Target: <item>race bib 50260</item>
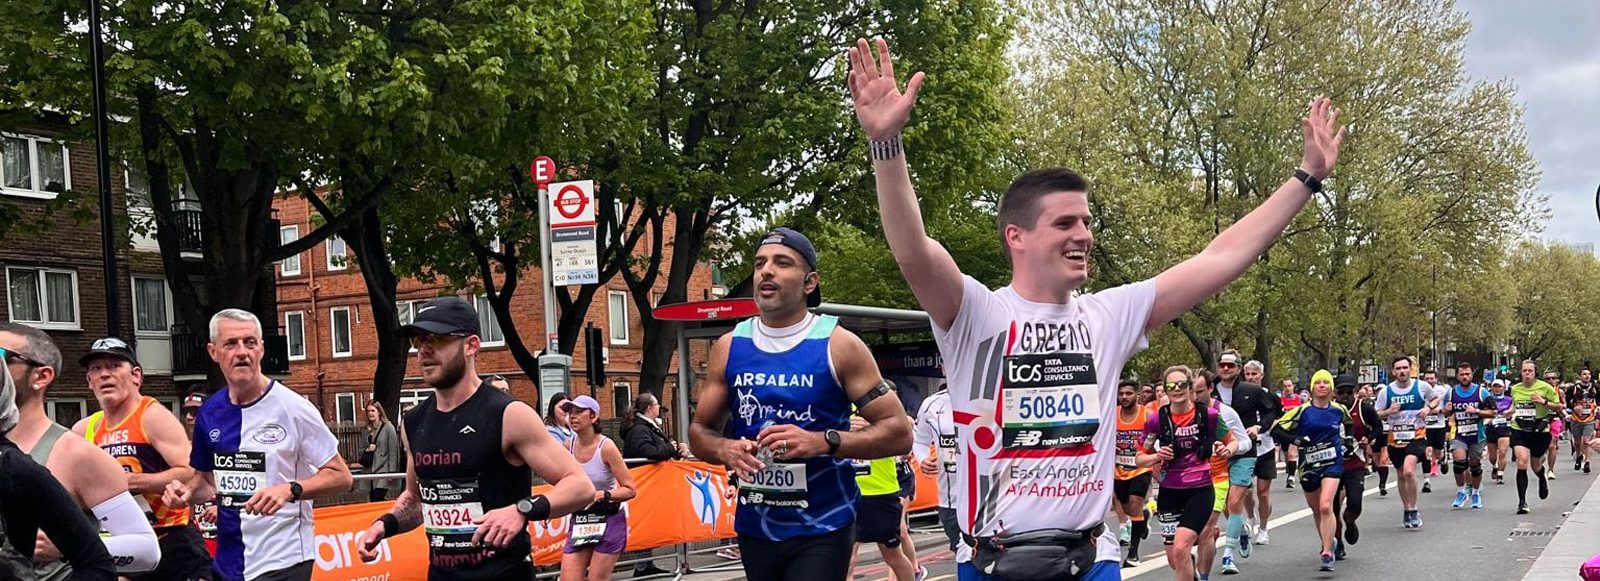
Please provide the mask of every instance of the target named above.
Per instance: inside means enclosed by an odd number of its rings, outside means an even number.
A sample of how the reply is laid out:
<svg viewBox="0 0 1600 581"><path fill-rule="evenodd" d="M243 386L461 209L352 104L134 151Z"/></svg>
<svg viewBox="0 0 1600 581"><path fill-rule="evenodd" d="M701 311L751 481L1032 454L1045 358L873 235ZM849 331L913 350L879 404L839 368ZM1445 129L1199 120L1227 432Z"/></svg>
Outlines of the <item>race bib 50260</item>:
<svg viewBox="0 0 1600 581"><path fill-rule="evenodd" d="M802 508L808 507L807 468L804 463L782 464L774 463L754 474L752 478L738 480L740 501L749 504L777 507Z"/></svg>

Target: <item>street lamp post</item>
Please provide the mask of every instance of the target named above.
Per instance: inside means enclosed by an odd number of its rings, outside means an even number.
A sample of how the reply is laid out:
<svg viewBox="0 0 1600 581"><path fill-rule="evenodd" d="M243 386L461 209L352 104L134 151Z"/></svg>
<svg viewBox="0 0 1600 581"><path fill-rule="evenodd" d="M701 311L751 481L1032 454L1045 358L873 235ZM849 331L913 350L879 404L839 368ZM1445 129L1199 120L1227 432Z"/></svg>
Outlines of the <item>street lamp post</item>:
<svg viewBox="0 0 1600 581"><path fill-rule="evenodd" d="M99 0L89 0L92 74L93 110L96 139L96 158L99 192L105 304L108 330L108 336L121 336L116 247L113 224L114 219L108 139L107 114L101 11Z"/></svg>

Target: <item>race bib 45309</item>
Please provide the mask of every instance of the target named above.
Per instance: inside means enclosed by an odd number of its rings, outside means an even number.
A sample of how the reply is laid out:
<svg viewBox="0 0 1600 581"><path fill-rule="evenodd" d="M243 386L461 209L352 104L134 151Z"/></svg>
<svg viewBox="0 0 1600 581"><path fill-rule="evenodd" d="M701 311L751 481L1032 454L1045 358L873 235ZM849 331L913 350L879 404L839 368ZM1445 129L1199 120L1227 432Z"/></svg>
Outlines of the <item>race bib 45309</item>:
<svg viewBox="0 0 1600 581"><path fill-rule="evenodd" d="M258 492L267 487L266 458L264 451L235 451L233 452L213 452L213 461L215 469L213 474L219 506L226 508L242 505Z"/></svg>
<svg viewBox="0 0 1600 581"><path fill-rule="evenodd" d="M1004 447L1010 449L1051 449L1075 447L1089 444L1100 427L1100 403L1097 379L1091 355L1084 353L1056 353L1052 354L1007 356L1001 383L1002 403L1002 439Z"/></svg>

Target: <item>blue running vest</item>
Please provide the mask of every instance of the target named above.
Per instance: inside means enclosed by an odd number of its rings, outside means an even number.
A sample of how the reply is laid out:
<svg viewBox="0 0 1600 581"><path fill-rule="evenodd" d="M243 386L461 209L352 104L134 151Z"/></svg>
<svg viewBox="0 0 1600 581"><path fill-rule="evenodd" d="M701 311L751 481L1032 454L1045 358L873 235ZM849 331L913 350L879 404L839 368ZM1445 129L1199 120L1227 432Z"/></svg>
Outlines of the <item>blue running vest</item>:
<svg viewBox="0 0 1600 581"><path fill-rule="evenodd" d="M741 322L734 331L725 373L730 403L729 438L755 440L766 424L792 424L817 433L830 429L848 431L851 402L834 376L829 356L829 337L839 321L834 316L820 316L809 334L796 347L781 353L766 353L753 343L754 319ZM777 541L819 536L854 524L859 491L850 461L825 454L779 470L766 470L753 482L740 482L741 492L735 516L735 530L740 535ZM804 467L804 491L798 487L798 469Z"/></svg>

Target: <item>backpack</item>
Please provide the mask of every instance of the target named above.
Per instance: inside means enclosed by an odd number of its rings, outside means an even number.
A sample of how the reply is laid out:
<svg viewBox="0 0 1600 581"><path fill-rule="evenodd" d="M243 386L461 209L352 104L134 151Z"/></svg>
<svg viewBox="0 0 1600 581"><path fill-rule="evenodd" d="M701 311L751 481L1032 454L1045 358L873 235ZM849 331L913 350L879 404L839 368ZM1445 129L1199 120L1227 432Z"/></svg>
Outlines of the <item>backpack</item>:
<svg viewBox="0 0 1600 581"><path fill-rule="evenodd" d="M1215 426L1210 423L1206 406L1195 405L1195 414L1194 423L1198 428L1196 451L1198 457L1202 460L1209 460L1215 438ZM1170 409L1170 404L1160 407L1158 414L1161 431L1160 438L1164 445L1175 446L1177 441L1176 428L1172 419Z"/></svg>

